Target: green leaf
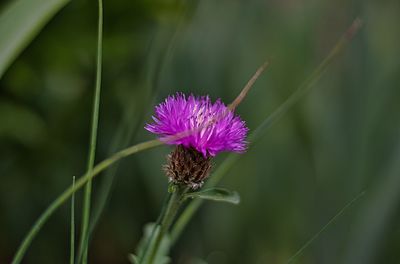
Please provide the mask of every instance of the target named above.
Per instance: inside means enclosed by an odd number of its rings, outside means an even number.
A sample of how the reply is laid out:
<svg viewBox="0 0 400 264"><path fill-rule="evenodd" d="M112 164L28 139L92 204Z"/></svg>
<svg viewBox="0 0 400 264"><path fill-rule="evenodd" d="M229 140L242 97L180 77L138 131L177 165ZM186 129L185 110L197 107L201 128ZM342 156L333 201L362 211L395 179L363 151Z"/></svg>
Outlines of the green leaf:
<svg viewBox="0 0 400 264"><path fill-rule="evenodd" d="M210 188L202 191L189 193L185 195L184 194L184 199L189 198L200 198L202 199L216 201L221 202L225 202L235 204L239 204L240 200L240 195L236 192L221 188Z"/></svg>
<svg viewBox="0 0 400 264"><path fill-rule="evenodd" d="M69 0L17 0L12 2L4 9L0 15L0 78L11 64L34 38L46 24Z"/></svg>
<svg viewBox="0 0 400 264"><path fill-rule="evenodd" d="M143 252L144 253L147 246L150 247L156 242L154 241L148 241L152 238L153 240L157 237L157 233L160 232L160 227L158 224L156 227L155 223L147 223L144 227L144 232L143 236L138 245L136 252L136 256L132 254L130 256L132 255L136 257L134 264L141 264L140 260L143 256ZM170 247L170 241L169 236L165 235L160 245L154 260L154 263L166 264L170 263L170 259L167 255L169 251Z"/></svg>

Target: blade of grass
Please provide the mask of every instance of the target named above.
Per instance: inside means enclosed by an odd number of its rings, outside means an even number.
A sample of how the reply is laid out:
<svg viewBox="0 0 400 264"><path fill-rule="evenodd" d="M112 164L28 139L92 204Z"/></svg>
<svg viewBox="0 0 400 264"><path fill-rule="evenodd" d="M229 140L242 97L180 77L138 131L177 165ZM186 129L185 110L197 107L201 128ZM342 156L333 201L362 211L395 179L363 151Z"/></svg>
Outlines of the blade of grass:
<svg viewBox="0 0 400 264"><path fill-rule="evenodd" d="M350 41L362 25L362 21L358 18L356 18L348 29L321 63L303 83L299 87L295 92L291 94L287 100L282 104L270 115L249 135L248 139L250 143L250 147L254 146L254 143L261 138L269 128L277 122L285 114L292 108L294 104L300 100L316 83L332 62ZM179 217L173 227L171 234L171 243L174 243L180 235L185 227L204 201L200 199L192 200ZM209 188L216 186L232 166L236 163L240 156L236 154L229 154L228 156L213 174L210 178L205 186Z"/></svg>
<svg viewBox="0 0 400 264"><path fill-rule="evenodd" d="M357 216L353 226L351 234L349 236L347 249L349 249L342 263L361 263L366 264L375 263L379 263L379 254L386 245L382 239L396 228L395 221L391 221L398 211L400 204L400 144L399 140L394 147L393 152L389 154L385 164L379 174L379 181L373 183L369 190L368 200L364 203Z"/></svg>
<svg viewBox="0 0 400 264"><path fill-rule="evenodd" d="M2 12L0 16L0 79L11 64L28 45L40 31L58 11L60 11L70 0L17 0L11 2Z"/></svg>
<svg viewBox="0 0 400 264"><path fill-rule="evenodd" d="M75 254L75 193L72 193L71 202L71 216L70 225L71 223L70 230L70 264L74 264ZM73 176L72 188L75 188L75 176Z"/></svg>
<svg viewBox="0 0 400 264"><path fill-rule="evenodd" d="M362 191L354 198L349 202L335 215L312 237L293 255L288 259L287 264L291 263L307 249L321 234L340 217L344 212L358 200L365 194L365 191Z"/></svg>
<svg viewBox="0 0 400 264"><path fill-rule="evenodd" d="M97 50L96 78L95 87L93 107L92 116L92 121L88 162L87 171L90 175L94 165L95 154L96 148L99 113L100 96L101 86L102 60L102 45L103 23L103 7L102 0L98 0L98 27ZM87 264L88 244L88 240L89 232L88 228L89 224L91 201L91 197L92 183L89 179L85 188L83 205L82 220L81 234L80 241L80 246L78 256L78 264L82 258L82 263Z"/></svg>
<svg viewBox="0 0 400 264"><path fill-rule="evenodd" d="M39 217L33 225L29 231L20 245L13 259L12 264L17 264L21 263L22 259L33 240L44 225L53 213L71 197L73 193L74 193L85 185L88 181L93 179L97 175L118 161L126 157L145 150L159 146L163 144L160 140L152 140L144 142L131 146L116 153L109 158L103 161L96 165L90 173L87 172L76 181L75 185L68 188L55 199L48 207Z"/></svg>
<svg viewBox="0 0 400 264"><path fill-rule="evenodd" d="M342 209L338 210L340 211L335 215L313 236L298 250L294 254L294 255L290 257L286 263L288 264L291 263L307 249L319 236L343 214L346 209L353 205L353 204L365 194L365 191L362 191L342 208Z"/></svg>

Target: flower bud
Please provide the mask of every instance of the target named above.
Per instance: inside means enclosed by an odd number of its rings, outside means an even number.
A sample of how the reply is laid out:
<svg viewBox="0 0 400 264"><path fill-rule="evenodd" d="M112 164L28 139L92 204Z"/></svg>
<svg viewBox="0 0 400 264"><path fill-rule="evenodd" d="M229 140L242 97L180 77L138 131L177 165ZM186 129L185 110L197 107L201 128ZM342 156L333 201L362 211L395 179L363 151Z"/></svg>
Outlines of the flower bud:
<svg viewBox="0 0 400 264"><path fill-rule="evenodd" d="M175 149L167 156L167 164L163 166L163 168L169 178L171 182L178 184L183 184L188 186L192 189L198 189L203 185L204 181L208 176L210 172L211 168L211 157L204 157L202 153L199 152L193 148L187 148L181 145L177 145Z"/></svg>

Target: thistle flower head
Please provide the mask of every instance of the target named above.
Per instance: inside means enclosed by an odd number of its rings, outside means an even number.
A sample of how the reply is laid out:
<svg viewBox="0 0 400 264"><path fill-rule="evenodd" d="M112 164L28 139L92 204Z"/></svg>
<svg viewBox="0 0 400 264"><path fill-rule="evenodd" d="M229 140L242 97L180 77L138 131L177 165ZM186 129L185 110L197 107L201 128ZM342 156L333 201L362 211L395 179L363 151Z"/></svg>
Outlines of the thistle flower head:
<svg viewBox="0 0 400 264"><path fill-rule="evenodd" d="M238 152L240 153L246 151L246 143L245 139L248 129L243 121L225 106L219 99L213 104L208 96L196 97L192 95L186 96L180 92L175 95L169 96L164 102L155 107L154 123L145 125L145 129L157 135L168 144L181 145L187 148L192 148L201 153L205 157L215 156L218 153L224 151Z"/></svg>

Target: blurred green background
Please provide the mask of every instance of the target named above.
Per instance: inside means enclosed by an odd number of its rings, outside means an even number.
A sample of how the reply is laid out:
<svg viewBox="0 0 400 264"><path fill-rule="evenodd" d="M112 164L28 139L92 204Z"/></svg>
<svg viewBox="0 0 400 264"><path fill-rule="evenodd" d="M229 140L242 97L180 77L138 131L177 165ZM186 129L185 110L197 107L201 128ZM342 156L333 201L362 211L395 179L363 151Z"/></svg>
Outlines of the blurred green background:
<svg viewBox="0 0 400 264"><path fill-rule="evenodd" d="M338 211L364 189L367 193L352 206L297 258L297 263L398 263L400 256L400 40L400 2L395 0L375 1L264 0L138 1L104 1L104 31L103 76L98 145L96 161L100 161L116 151L132 144L154 138L142 128L150 119L153 106L169 94L179 91L220 98L227 103L232 101L259 65L267 58L272 58L270 67L237 110L252 130L287 98L321 61L357 15L364 19L364 27L308 95L263 136L231 169L220 185L239 192L243 201L237 206L207 202L196 215L171 253L174 263L199 263L200 259L210 263L285 263L302 245L325 225ZM96 1L71 1L51 20L11 66L0 80L0 263L8 263L25 234L39 215L58 194L71 184L72 176L82 175L85 170L88 149L95 67L97 8ZM99 201L97 194L115 172L115 178L110 199L94 233L90 250L90 263L127 263L127 253L133 252L142 234L142 225L157 218L166 191L167 180L160 169L171 147L164 146L128 158L95 180L93 200L94 206ZM69 254L69 204L55 214L34 241L23 263L67 263ZM79 228L81 192L77 196L77 222ZM216 168L227 154L223 154L215 160ZM0 3L0 10L6 8L10 1Z"/></svg>

